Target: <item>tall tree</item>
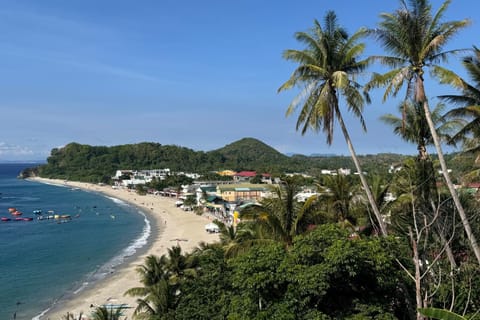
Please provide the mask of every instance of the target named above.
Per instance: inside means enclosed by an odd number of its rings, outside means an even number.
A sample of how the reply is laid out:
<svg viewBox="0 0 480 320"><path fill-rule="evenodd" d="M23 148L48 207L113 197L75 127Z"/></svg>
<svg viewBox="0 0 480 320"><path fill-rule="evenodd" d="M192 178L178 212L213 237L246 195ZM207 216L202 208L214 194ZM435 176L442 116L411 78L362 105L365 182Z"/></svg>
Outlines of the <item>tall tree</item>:
<svg viewBox="0 0 480 320"><path fill-rule="evenodd" d="M466 57L461 61L471 81L471 84L457 74L452 72L442 74L441 83L448 83L462 92L457 95L442 95L438 97L442 100L451 103L456 107L447 113L446 117L457 119L459 116L467 121L464 125L453 137L454 141L461 141L465 150L475 152L480 151L480 71L480 50L474 46L474 51L472 55Z"/></svg>
<svg viewBox="0 0 480 320"><path fill-rule="evenodd" d="M410 7L402 0L400 8L393 13L382 13L379 27L370 31L391 56L375 56L371 57L392 69L383 74L374 74L366 88L385 87L383 98L384 102L390 96L396 96L405 84L406 86L406 97L422 105L425 116L437 153L444 178L462 221L464 228L476 257L480 264L480 250L461 202L450 177L438 135L432 118L424 84L424 76L425 68L429 68L433 75L444 74L448 71L438 64L445 61L452 54L462 51L456 50L443 51L446 44L461 30L469 25L469 20L463 20L442 22L443 16L451 1L445 1L436 13L432 13L432 8L428 0L409 0Z"/></svg>
<svg viewBox="0 0 480 320"><path fill-rule="evenodd" d="M344 121L340 107L340 100L343 99L349 111L359 118L363 129L367 130L362 114L364 105L370 101L368 96L360 91L361 86L355 79L367 66L367 60L358 60L365 47L364 43L359 43L359 39L365 34L365 30L361 29L351 36L338 24L336 14L330 10L325 16L323 28L316 19L310 32L298 32L294 35L298 41L305 44L306 48L302 50L284 50L283 57L299 64L289 79L278 90L279 92L298 86L305 86L297 98L292 101L287 110L287 117L295 112L300 105L301 107L296 126L297 130L301 129L302 136L309 129L316 131L322 130L326 135L327 144L332 145L335 122L336 119L342 131L368 199L379 225L381 234L386 235L387 229L362 170Z"/></svg>

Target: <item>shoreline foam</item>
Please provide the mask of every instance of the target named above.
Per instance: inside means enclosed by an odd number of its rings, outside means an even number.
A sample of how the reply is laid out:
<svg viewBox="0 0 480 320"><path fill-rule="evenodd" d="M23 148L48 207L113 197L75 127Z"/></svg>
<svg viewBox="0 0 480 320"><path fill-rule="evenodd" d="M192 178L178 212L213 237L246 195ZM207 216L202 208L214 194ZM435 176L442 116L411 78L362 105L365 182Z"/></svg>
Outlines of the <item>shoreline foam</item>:
<svg viewBox="0 0 480 320"><path fill-rule="evenodd" d="M131 256L125 256L122 262L114 267L112 272L86 286L77 293L67 297L61 298L49 309L44 311L33 319L46 320L44 319L59 320L68 313L73 314L76 318L82 312L86 320L92 310L91 306L99 306L110 303L118 304L125 303L133 308L125 309L124 315L131 320L136 304L136 297L124 296L124 292L130 288L141 285L136 271L136 267L143 264L146 256L153 254L159 256L166 253L167 249L175 245L179 245L183 252L190 252L201 242L213 242L218 241L218 235L206 233L203 225L209 222L208 218L196 215L191 212L185 212L175 206L175 198L167 198L156 195L148 195L142 196L124 189L114 189L109 186L101 186L87 183L39 178L32 178L33 181L71 187L79 188L85 191L92 191L127 203L138 208L145 215L145 219L150 222L150 235L145 239L146 244L139 247ZM144 231L141 236L133 241L141 241Z"/></svg>

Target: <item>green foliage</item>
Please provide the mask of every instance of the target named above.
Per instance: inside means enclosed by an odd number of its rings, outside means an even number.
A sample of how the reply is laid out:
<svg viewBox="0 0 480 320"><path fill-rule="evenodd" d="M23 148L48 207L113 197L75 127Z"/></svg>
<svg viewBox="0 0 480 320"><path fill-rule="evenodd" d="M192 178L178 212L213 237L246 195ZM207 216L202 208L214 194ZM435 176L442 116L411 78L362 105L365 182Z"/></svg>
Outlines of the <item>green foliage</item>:
<svg viewBox="0 0 480 320"><path fill-rule="evenodd" d="M323 225L309 233L296 237L293 246L287 252L281 244L270 244L255 248L229 262L232 272L232 285L234 290L228 319L328 319L358 319L362 318L381 319L391 319L409 317L413 312L406 307L411 303L403 285L406 281L405 275L396 262L394 252L399 252L399 245L395 239L385 238L371 238L359 240L349 240L347 232L334 225Z"/></svg>
<svg viewBox="0 0 480 320"><path fill-rule="evenodd" d="M232 177L222 177L211 172L226 169L239 171L244 170L254 170L260 173L270 173L278 177L285 173L304 172L317 177L322 169L354 168L353 162L349 157L339 156L318 156L310 157L299 155L289 157L280 153L262 142L252 138L245 138L219 149L208 152L196 151L183 147L150 143L131 144L108 147L83 145L76 143L67 144L64 148L53 148L46 164L25 170L21 175L28 176L36 176L96 183L100 182L109 183L116 170L129 169L134 170L164 168L168 168L174 171L201 173L206 179L221 180L230 180ZM405 156L393 154L372 155L360 156L360 160L364 165L364 169L379 172L386 172L391 164L399 161ZM159 186L173 186L186 183L184 181L168 181L164 183L156 181Z"/></svg>
<svg viewBox="0 0 480 320"><path fill-rule="evenodd" d="M435 319L446 320L465 320L468 319L464 317L454 313L447 310L435 308L420 308L419 311L422 315Z"/></svg>
<svg viewBox="0 0 480 320"><path fill-rule="evenodd" d="M222 247L210 245L197 253L199 256L199 265L201 266L196 277L188 280L181 286L181 296L175 312L175 318L185 320L221 320L226 318L229 303L231 298L230 291L230 274L224 258L224 253Z"/></svg>
<svg viewBox="0 0 480 320"><path fill-rule="evenodd" d="M177 174L173 175L169 175L164 178L166 179L161 179L153 178L152 181L146 184L147 187L150 188L157 190L162 190L165 188L178 187L182 185L188 185L192 183L193 179L186 176L182 174L176 175Z"/></svg>

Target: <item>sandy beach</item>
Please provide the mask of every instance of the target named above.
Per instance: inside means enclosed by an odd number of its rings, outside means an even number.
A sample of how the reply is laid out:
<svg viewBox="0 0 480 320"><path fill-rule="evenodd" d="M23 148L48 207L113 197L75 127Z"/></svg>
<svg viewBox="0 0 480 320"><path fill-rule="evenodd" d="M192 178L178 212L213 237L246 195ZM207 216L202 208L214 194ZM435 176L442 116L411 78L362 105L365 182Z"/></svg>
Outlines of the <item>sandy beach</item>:
<svg viewBox="0 0 480 320"><path fill-rule="evenodd" d="M153 254L159 256L166 253L168 248L178 244L184 252L189 252L198 246L200 242L213 242L218 241L218 235L206 233L204 226L209 222L209 218L197 215L191 212L186 212L175 206L176 198L169 198L156 195L142 195L123 189L114 189L110 186L102 186L93 184L69 181L34 178L34 181L72 187L100 193L123 200L141 208L148 215L152 228L148 243L142 253L137 255L131 260L116 268L115 272L107 277L89 286L67 301L56 305L39 319L60 320L69 312L74 314L76 320L81 311L84 315L83 319L87 320L92 310L92 306L100 306L106 304L127 304L133 308L126 309L124 313L127 318L131 319L136 304L135 297L123 296L126 290L133 287L141 286L135 267L143 264L146 256Z"/></svg>

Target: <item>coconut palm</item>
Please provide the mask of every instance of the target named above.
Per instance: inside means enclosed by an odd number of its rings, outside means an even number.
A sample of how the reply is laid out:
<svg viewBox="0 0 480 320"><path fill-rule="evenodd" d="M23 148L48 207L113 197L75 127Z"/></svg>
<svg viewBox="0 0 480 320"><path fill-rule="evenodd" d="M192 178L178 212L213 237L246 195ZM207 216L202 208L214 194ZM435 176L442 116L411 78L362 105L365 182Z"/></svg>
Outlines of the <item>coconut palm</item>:
<svg viewBox="0 0 480 320"><path fill-rule="evenodd" d="M246 221L258 228L256 231L257 237L264 240L270 240L283 242L287 246L292 245L293 237L306 231L310 225L315 224L317 216L316 205L317 196L312 196L304 202L298 202L294 196L300 191L300 185L299 180L295 177L285 177L281 185L273 186L273 196L262 200L259 205L254 205L247 207L240 212L241 219Z"/></svg>
<svg viewBox="0 0 480 320"><path fill-rule="evenodd" d="M428 204L436 194L436 178L432 160L427 151L427 145L433 144L432 136L425 118L425 114L421 103L415 103L410 100L405 100L400 103L399 110L402 114L402 118L391 114L387 114L381 117L382 121L392 126L394 133L400 136L403 140L417 144L418 155L416 159L417 171L416 194L419 199L423 199L421 202ZM442 114L444 110L445 106L439 103L431 112L431 117L437 128L437 132L444 140L450 140L450 133L458 122L446 122Z"/></svg>
<svg viewBox="0 0 480 320"><path fill-rule="evenodd" d="M134 312L137 318L144 319L169 319L172 311L175 307L180 294L179 288L185 279L194 277L196 274L196 267L199 259L194 255L183 255L179 246L175 246L168 249L167 255L163 255L159 257L150 254L145 260L145 264L140 266L136 270L140 276L140 280L143 286L131 288L126 291L125 295L135 296L140 297L136 300L138 304Z"/></svg>
<svg viewBox="0 0 480 320"><path fill-rule="evenodd" d="M220 234L220 242L223 247L225 254L225 258L231 258L245 252L254 245L264 243L264 239L261 239L258 234L254 225L247 223L240 223L236 226L232 225L227 226L222 221L216 220L213 222L219 226Z"/></svg>
<svg viewBox="0 0 480 320"><path fill-rule="evenodd" d="M188 278L194 278L196 274L196 268L198 265L198 256L190 254L183 255L180 246L174 246L168 249L168 257L166 260L165 268L166 270L166 275L171 283L177 284Z"/></svg>
<svg viewBox="0 0 480 320"><path fill-rule="evenodd" d="M90 317L90 319L95 320L120 320L123 314L123 309L121 306L118 308L108 308L104 306L103 306L95 308Z"/></svg>
<svg viewBox="0 0 480 320"><path fill-rule="evenodd" d="M324 205L326 210L325 215L328 216L333 215L335 221L345 226L352 226L356 224L356 217L353 216L351 208L353 202L357 195L355 191L355 187L351 179L344 175L339 174L325 177L323 181L323 185L318 187L321 194L319 197L319 201Z"/></svg>
<svg viewBox="0 0 480 320"><path fill-rule="evenodd" d="M398 108L400 113L402 113L402 117L399 117L393 114L382 115L381 120L387 124L391 125L395 134L399 136L407 142L414 143L417 145L418 155L418 160L425 160L429 158L427 151L427 145L433 144L432 134L429 130L422 104L413 102L410 100L406 100L401 102ZM431 112L432 120L436 127L436 130L440 137L446 141L451 140L451 133L458 123L458 121L447 122L443 116L445 108L444 104L439 103Z"/></svg>
<svg viewBox="0 0 480 320"><path fill-rule="evenodd" d="M167 279L163 279L151 286L147 287L143 295L137 299L137 306L134 312L134 317L137 319L146 319L150 320L157 319L170 319L170 315L176 307L177 299L177 286L170 284Z"/></svg>
<svg viewBox="0 0 480 320"><path fill-rule="evenodd" d="M432 13L432 9L428 0L409 0L410 8L405 1L401 0L399 9L392 13L383 13L378 28L369 31L392 56L374 56L370 59L378 61L392 69L383 74L374 74L366 89L377 87L385 87L383 98L384 102L389 96L396 96L405 84L406 88L406 98L422 105L425 116L437 153L443 176L462 220L463 225L477 259L480 264L480 250L458 195L449 175L439 138L432 118L424 84L424 73L426 68L430 69L433 75L445 75L449 72L438 64L444 62L452 54L460 52L463 50L442 51L446 44L461 30L470 24L469 20L463 20L442 22L443 16L451 1L445 1L436 13Z"/></svg>
<svg viewBox="0 0 480 320"><path fill-rule="evenodd" d="M295 36L297 40L305 44L306 48L302 50L285 50L283 54L284 58L299 64L291 76L278 90L279 92L298 86L305 86L297 98L292 101L287 110L287 116L293 114L297 108L301 107L296 126L297 130L301 129L302 136L309 128L317 132L321 129L326 135L326 143L332 145L335 122L337 119L357 170L360 176L362 184L379 225L381 234L386 235L387 229L373 198L357 157L340 109L340 101L342 97L349 111L359 118L362 128L366 130L365 124L362 114L364 105L370 101L368 95L360 93L361 86L355 79L367 66L367 60L359 61L359 56L364 50L365 45L358 42L365 33L362 28L350 37L344 29L338 25L336 15L332 10L326 13L323 27L316 19L311 32L297 32Z"/></svg>
<svg viewBox="0 0 480 320"><path fill-rule="evenodd" d="M451 103L456 107L448 112L446 118L456 118L460 117L468 120L461 129L453 137L454 141L461 141L466 151L475 152L480 151L480 87L480 50L474 46L474 54L463 58L462 63L472 83L469 83L461 77L453 72L443 75L440 82L450 84L462 92L458 95L442 95L438 97L442 100Z"/></svg>

